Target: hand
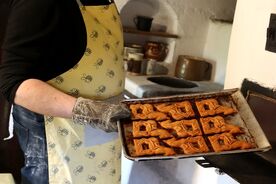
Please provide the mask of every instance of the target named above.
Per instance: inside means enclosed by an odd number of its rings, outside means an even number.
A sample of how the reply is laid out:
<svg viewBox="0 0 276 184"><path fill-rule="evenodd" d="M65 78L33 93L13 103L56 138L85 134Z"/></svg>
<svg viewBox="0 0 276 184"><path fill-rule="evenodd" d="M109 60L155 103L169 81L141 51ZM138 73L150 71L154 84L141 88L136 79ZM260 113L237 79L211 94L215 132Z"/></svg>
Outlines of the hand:
<svg viewBox="0 0 276 184"><path fill-rule="evenodd" d="M93 127L95 128L99 128L107 132L112 132L117 131L117 120L124 118L130 117L130 112L125 106L118 104L114 104L102 101L95 101L91 100L80 97L77 100L72 112L72 118L73 122L81 124L89 124Z"/></svg>

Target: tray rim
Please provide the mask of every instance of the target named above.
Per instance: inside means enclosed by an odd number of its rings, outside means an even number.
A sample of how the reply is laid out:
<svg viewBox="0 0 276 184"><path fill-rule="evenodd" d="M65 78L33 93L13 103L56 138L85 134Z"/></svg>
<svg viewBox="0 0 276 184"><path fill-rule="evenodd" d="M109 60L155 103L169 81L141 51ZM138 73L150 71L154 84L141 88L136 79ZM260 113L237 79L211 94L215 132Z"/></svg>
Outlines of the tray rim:
<svg viewBox="0 0 276 184"><path fill-rule="evenodd" d="M239 96L242 103L243 108L246 108L248 113L247 118L251 118L251 119L254 123L254 124L258 129L258 133L261 134L263 140L266 145L267 146L261 147L256 148L243 150L238 150L218 152L213 152L193 154L184 155L166 156L151 156L135 157L131 156L127 153L125 140L123 136L123 125L124 124L119 121L117 122L119 135L121 140L122 148L124 155L127 159L134 161L159 160L176 159L183 159L188 158L208 156L215 155L221 155L241 153L256 152L264 152L269 150L272 149L272 148L268 140L261 127L250 108L246 100L242 94L239 88L235 88L231 89L227 89L219 91L212 92L196 93L190 94L176 95L160 97L141 98L135 99L126 99L120 102L129 104L134 103L144 102L153 103L158 100L158 102L163 101L168 101L176 100L180 98L185 99L189 99L197 97L200 98L206 98L213 96L217 96L232 95L236 93L238 93Z"/></svg>
<svg viewBox="0 0 276 184"><path fill-rule="evenodd" d="M229 95L237 91L239 91L239 88L232 88L234 89L229 89L217 91L210 92L196 93L182 94L181 96L180 94L176 95L167 96L157 97L138 98L132 99L126 99L121 101L121 103L137 103L141 101L147 101L164 100L164 101L167 100L181 98L191 98L201 95L199 96L212 95L217 95L219 92L219 95Z"/></svg>

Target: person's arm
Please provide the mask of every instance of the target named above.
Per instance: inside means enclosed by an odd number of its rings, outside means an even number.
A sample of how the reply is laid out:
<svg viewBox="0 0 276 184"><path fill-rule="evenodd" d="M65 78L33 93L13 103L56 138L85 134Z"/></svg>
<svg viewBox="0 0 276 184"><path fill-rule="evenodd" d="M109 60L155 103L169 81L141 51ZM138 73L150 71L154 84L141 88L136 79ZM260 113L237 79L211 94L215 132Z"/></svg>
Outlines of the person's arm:
<svg viewBox="0 0 276 184"><path fill-rule="evenodd" d="M96 101L80 97L78 98L73 97L56 89L48 84L42 81L35 79L28 79L23 82L18 88L16 92L14 102L30 110L41 114L58 117L68 118L72 119L75 123L82 124L89 124L93 127L99 128L107 132L117 131L117 127L116 123L118 119L130 117L130 112L125 106L118 104L114 104L102 101Z"/></svg>
<svg viewBox="0 0 276 184"><path fill-rule="evenodd" d="M9 24L7 28L7 34L5 37L6 41L3 47L3 64L0 65L0 92L5 95L10 102L17 104L37 113L57 117L71 118L75 123L84 124L90 124L95 127L103 129L105 131L115 131L117 127L116 124L116 119L122 117L129 116L129 111L118 104L112 104L79 97L77 99L55 88L44 82L51 79L43 80L39 77L49 69L50 72L56 68L49 67L43 68L45 62L53 62L50 57L49 60L43 60L49 53L47 48L53 40L53 36L55 35L57 26L60 22L58 18L59 14L58 7L55 0L49 0L39 1L35 0L21 1L15 1L13 12L9 19ZM36 21L31 21L33 16L36 16ZM60 60L66 62L66 57ZM56 7L56 11L53 12L54 7Z"/></svg>
<svg viewBox="0 0 276 184"><path fill-rule="evenodd" d="M32 111L42 114L52 116L68 118L72 118L72 111L74 106L76 102L76 98L69 95L58 90L46 83L42 81L35 79L28 79L23 82L18 88L15 95L14 103L22 106Z"/></svg>

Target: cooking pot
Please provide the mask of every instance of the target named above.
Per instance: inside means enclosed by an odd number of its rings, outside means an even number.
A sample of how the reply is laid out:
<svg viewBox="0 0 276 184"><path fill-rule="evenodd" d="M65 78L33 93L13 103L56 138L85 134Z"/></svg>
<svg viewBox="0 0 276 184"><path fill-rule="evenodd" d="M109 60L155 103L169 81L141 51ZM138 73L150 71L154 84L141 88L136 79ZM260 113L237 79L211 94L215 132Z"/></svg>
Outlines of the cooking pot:
<svg viewBox="0 0 276 184"><path fill-rule="evenodd" d="M206 59L198 57L185 55L179 55L176 65L175 72L175 76L179 78L186 79L186 80L199 81L210 80L211 76L212 68L211 62L210 64Z"/></svg>
<svg viewBox="0 0 276 184"><path fill-rule="evenodd" d="M145 58L148 59L152 59L158 61L164 61L167 55L169 50L168 51L167 44L162 42L158 42L148 41L145 46Z"/></svg>

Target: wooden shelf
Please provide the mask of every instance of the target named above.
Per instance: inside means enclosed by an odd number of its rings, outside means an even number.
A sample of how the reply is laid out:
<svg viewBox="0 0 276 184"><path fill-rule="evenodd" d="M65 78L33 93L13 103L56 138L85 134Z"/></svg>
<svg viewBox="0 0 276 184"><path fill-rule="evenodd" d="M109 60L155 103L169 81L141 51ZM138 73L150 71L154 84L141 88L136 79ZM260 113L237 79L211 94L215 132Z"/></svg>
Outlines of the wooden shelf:
<svg viewBox="0 0 276 184"><path fill-rule="evenodd" d="M141 31L131 27L123 27L123 31L126 33L135 34L141 35L152 36L162 37L171 38L179 38L179 36L177 35L164 32L157 32L151 31L149 32L145 31Z"/></svg>
<svg viewBox="0 0 276 184"><path fill-rule="evenodd" d="M222 23L233 24L233 20L221 19L213 18L209 18L214 22L218 22Z"/></svg>

